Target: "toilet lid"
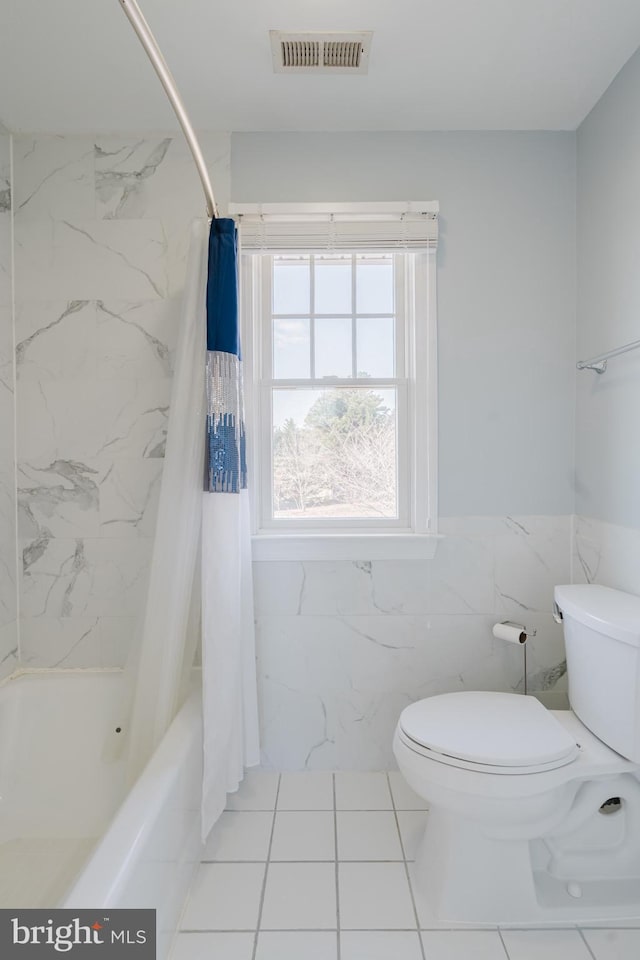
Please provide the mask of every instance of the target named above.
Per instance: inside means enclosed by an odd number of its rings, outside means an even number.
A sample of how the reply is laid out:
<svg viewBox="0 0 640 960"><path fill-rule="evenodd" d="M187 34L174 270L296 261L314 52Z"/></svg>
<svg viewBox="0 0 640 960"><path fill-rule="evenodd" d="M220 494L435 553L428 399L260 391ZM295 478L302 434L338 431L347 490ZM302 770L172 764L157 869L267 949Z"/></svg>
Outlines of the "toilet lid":
<svg viewBox="0 0 640 960"><path fill-rule="evenodd" d="M439 754L483 765L503 767L535 767L562 760L567 762L578 754L579 748L568 732L535 697L493 692L473 692L469 691L435 696L413 703L402 712L399 723L401 730L414 742Z"/></svg>

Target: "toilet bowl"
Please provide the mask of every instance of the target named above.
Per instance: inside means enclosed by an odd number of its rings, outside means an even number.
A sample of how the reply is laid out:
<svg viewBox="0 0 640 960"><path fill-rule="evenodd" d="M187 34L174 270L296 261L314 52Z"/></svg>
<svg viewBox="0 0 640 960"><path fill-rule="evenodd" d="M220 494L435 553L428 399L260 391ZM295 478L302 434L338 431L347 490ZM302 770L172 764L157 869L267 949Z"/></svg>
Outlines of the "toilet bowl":
<svg viewBox="0 0 640 960"><path fill-rule="evenodd" d="M408 706L399 717L393 746L398 765L408 783L430 805L425 833L415 864L416 885L423 913L436 921L452 923L527 924L640 917L640 752L626 757L605 742L594 728L593 717L602 714L604 698L612 702L606 721L616 739L634 745L640 738L640 709L625 713L625 704L617 702L624 687L602 692L597 672L591 675L592 695L582 689L579 701L596 707L593 715L587 710L590 726L573 710L549 711L535 698L511 694L473 691L435 696ZM602 616L603 605L618 600L603 588L556 588L556 595L568 609L573 601L596 613L603 640L617 631ZM637 658L640 645L640 599L633 598L630 636L637 632L638 644L627 644ZM571 616L565 612L568 664L574 655L579 631L569 629L566 621L580 614L574 606ZM633 687L626 690L640 704L638 663ZM611 714L618 711L620 722L611 724ZM577 671L582 680L590 674Z"/></svg>

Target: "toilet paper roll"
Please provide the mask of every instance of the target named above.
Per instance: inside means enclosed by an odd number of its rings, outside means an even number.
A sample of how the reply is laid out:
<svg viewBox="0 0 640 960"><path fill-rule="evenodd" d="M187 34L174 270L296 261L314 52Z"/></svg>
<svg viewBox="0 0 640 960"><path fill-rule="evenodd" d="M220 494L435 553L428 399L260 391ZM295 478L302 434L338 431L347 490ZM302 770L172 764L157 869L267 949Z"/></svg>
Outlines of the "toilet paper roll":
<svg viewBox="0 0 640 960"><path fill-rule="evenodd" d="M527 637L525 626L509 622L502 622L494 624L493 631L494 637L516 644L525 644Z"/></svg>

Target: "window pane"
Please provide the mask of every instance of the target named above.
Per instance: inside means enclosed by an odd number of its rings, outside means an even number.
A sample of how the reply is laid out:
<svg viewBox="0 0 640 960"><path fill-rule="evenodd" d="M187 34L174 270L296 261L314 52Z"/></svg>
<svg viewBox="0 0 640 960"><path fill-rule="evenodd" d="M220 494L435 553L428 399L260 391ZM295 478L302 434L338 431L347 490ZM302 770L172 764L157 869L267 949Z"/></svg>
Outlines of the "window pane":
<svg viewBox="0 0 640 960"><path fill-rule="evenodd" d="M397 514L396 417L396 392L391 389L342 388L311 390L277 389L273 391L273 515L277 518L307 517L312 518L395 518Z"/></svg>
<svg viewBox="0 0 640 960"><path fill-rule="evenodd" d="M310 312L310 278L309 257L303 257L291 258L279 257L274 259L273 268L273 314L306 314Z"/></svg>
<svg viewBox="0 0 640 960"><path fill-rule="evenodd" d="M357 375L373 377L395 377L395 369L394 319L390 317L374 318L358 317L356 330L357 336Z"/></svg>
<svg viewBox="0 0 640 960"><path fill-rule="evenodd" d="M392 257L358 257L356 267L356 310L358 314L369 313L394 313L394 273Z"/></svg>
<svg viewBox="0 0 640 960"><path fill-rule="evenodd" d="M350 317L337 317L335 318L316 318L314 323L315 329L315 378L330 376L347 378L352 376L352 322Z"/></svg>
<svg viewBox="0 0 640 960"><path fill-rule="evenodd" d="M352 313L352 257L337 257L333 258L317 257L315 261L315 312L321 314L335 314Z"/></svg>
<svg viewBox="0 0 640 960"><path fill-rule="evenodd" d="M275 319L273 323L273 378L306 378L310 376L310 319Z"/></svg>

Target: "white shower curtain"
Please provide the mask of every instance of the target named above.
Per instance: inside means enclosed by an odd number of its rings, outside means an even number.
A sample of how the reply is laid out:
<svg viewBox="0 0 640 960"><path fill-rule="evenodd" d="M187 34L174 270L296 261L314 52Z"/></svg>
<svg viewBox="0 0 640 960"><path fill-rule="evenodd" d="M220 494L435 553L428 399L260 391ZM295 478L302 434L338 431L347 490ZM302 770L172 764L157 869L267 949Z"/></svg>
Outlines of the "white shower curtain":
<svg viewBox="0 0 640 960"><path fill-rule="evenodd" d="M205 222L195 222L192 230L182 307L161 488L146 602L137 653L129 667L135 679L129 744L128 777L130 783L136 779L166 731L180 705L185 667L194 664L187 651L197 638L189 635L189 617L201 530L204 464L205 378L206 341L205 336L205 294L207 263L207 231Z"/></svg>
<svg viewBox="0 0 640 960"><path fill-rule="evenodd" d="M254 625L248 490L243 490L238 494L205 493L203 503L202 577L203 615L204 757L202 827L204 839L224 808L227 792L235 791L243 777L244 767L259 764L258 718L256 688Z"/></svg>
<svg viewBox="0 0 640 960"><path fill-rule="evenodd" d="M197 640L199 620L193 605L202 591L201 635L202 639L204 763L202 810L204 839L225 806L227 792L237 790L245 767L259 763L258 726L248 490L235 494L203 494L205 467L205 435L206 295L208 234L206 222L196 222L192 229L168 428L167 443L147 598L135 671L135 685L129 742L128 781L135 780L167 730L183 699ZM202 582L195 582L202 560Z"/></svg>

